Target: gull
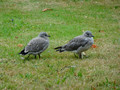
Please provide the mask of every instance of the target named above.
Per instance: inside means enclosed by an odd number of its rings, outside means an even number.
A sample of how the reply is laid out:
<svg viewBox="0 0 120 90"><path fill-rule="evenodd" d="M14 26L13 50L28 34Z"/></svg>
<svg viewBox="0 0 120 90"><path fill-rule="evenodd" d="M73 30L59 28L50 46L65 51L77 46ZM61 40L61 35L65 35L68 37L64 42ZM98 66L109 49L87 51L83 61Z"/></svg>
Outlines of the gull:
<svg viewBox="0 0 120 90"><path fill-rule="evenodd" d="M92 31L87 31L83 33L83 35L78 36L69 41L68 43L62 46L61 46L54 48L55 50L61 52L68 51L75 52L73 53L78 54L79 58L83 58L82 52L83 53L85 51L86 51L91 47L94 42L93 36L94 37L91 32Z"/></svg>
<svg viewBox="0 0 120 90"><path fill-rule="evenodd" d="M28 55L28 59L31 54L35 56L35 59L37 54L39 57L40 60L40 54L47 49L49 45L49 41L48 37L51 37L45 32L41 32L37 37L32 39L27 45L19 54L22 55Z"/></svg>

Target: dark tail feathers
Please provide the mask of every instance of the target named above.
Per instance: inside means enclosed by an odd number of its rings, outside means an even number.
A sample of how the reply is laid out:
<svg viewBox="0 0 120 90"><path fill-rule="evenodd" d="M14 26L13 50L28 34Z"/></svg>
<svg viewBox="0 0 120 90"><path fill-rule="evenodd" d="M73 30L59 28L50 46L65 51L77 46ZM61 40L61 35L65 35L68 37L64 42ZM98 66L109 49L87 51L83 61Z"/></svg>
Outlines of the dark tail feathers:
<svg viewBox="0 0 120 90"><path fill-rule="evenodd" d="M55 50L60 52L64 52L66 50L63 50L62 46L61 46L54 48Z"/></svg>
<svg viewBox="0 0 120 90"><path fill-rule="evenodd" d="M18 54L22 55L26 55L28 52L27 53L23 52L25 51L25 48Z"/></svg>

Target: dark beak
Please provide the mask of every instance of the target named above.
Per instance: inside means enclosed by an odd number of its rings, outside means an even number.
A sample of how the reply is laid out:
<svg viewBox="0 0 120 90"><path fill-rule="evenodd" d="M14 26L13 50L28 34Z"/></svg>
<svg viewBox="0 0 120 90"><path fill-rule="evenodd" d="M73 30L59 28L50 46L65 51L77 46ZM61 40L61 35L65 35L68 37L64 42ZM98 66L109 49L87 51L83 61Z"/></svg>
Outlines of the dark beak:
<svg viewBox="0 0 120 90"><path fill-rule="evenodd" d="M50 37L50 35L47 35L47 37Z"/></svg>
<svg viewBox="0 0 120 90"><path fill-rule="evenodd" d="M93 35L90 37L95 37Z"/></svg>

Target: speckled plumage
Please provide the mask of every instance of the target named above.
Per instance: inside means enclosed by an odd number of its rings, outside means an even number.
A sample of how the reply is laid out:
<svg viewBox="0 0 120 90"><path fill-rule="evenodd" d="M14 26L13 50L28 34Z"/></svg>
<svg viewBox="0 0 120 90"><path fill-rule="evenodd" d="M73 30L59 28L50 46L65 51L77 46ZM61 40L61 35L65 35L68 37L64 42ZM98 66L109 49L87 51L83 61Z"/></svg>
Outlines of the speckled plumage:
<svg viewBox="0 0 120 90"><path fill-rule="evenodd" d="M32 39L27 45L19 54L25 55L29 54L30 56L30 54L35 55L36 58L36 55L40 55L43 51L47 49L49 45L49 38L48 40L49 35L47 33L43 32L41 32L38 37ZM39 57L40 59L40 56Z"/></svg>
<svg viewBox="0 0 120 90"><path fill-rule="evenodd" d="M54 48L56 49L56 51L62 52L66 51L70 51L78 54L80 58L82 58L81 54L82 52L87 50L91 47L94 42L92 33L90 31L86 31L83 35L78 36L74 38L66 44L62 46Z"/></svg>

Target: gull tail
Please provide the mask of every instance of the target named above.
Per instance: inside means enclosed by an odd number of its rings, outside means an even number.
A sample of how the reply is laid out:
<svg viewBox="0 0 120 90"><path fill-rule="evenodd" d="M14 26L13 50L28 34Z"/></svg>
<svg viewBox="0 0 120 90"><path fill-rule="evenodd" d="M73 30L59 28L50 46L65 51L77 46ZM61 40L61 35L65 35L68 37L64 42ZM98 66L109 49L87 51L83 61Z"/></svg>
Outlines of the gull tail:
<svg viewBox="0 0 120 90"><path fill-rule="evenodd" d="M54 48L56 51L63 52L65 51L62 46L61 46Z"/></svg>
<svg viewBox="0 0 120 90"><path fill-rule="evenodd" d="M18 54L23 55L25 55L29 52L25 52L25 48Z"/></svg>

